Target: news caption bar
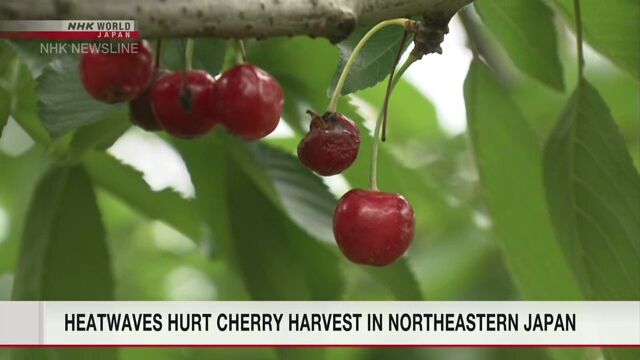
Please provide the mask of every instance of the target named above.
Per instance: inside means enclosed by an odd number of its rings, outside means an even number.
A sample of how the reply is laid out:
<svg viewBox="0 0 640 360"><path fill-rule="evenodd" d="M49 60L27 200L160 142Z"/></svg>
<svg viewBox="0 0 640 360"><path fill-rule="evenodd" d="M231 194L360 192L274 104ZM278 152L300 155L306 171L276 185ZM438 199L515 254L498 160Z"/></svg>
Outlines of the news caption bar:
<svg viewBox="0 0 640 360"><path fill-rule="evenodd" d="M102 39L106 40L113 39L135 39L139 38L139 33L137 25L135 21L128 20L112 21L88 20L71 20L67 21L57 20L8 20L4 21L0 21L0 38L11 39Z"/></svg>
<svg viewBox="0 0 640 360"><path fill-rule="evenodd" d="M640 302L366 302L149 302L0 302L0 346L546 346L611 346L640 347Z"/></svg>

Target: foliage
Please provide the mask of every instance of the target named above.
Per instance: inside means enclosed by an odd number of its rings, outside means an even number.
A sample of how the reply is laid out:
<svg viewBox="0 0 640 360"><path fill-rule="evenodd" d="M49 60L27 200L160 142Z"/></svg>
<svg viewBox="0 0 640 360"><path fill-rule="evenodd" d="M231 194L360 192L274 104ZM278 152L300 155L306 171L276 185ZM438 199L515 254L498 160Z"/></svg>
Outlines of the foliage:
<svg viewBox="0 0 640 360"><path fill-rule="evenodd" d="M389 267L379 269L354 265L345 260L333 241L331 218L337 197L350 188L367 186L371 153L371 113L381 109L387 78L403 30L391 27L373 37L360 54L345 85L338 109L357 122L363 132L360 154L354 165L340 176L323 180L300 164L293 153L310 124L305 109L323 112L345 60L368 28L359 28L337 47L322 39L276 38L245 42L249 60L274 75L285 91L284 120L291 132L248 144L219 129L197 140L176 140L162 134L145 134L130 126L126 106L99 104L85 93L79 80L77 56L41 54L37 41L0 41L0 299L237 300L567 300L571 299L640 300L640 212L638 70L639 2L582 0L585 41L609 61L598 67L588 56L585 73L578 75L573 39L563 30L574 27L573 1L508 1L476 0L477 16L465 17L471 48L478 55L472 61L463 86L468 132L452 135L444 130L429 99L406 79L402 79L390 99L389 140L381 146L378 162L380 189L404 194L416 211L416 238L407 256ZM371 359L392 357L430 359L468 358L473 359L585 359L595 354L577 349L300 349L144 349L109 350L75 349L64 352L15 352L12 358L39 359L239 358L256 359L294 358ZM179 154L195 194L154 187L146 174L115 155L113 149L132 136L140 147L148 138ZM216 74L233 64L238 55L227 40L197 39L193 66ZM162 63L170 69L181 69L184 38L165 42ZM638 359L633 351L604 350L607 359ZM8 351L0 350L0 360L9 359Z"/></svg>

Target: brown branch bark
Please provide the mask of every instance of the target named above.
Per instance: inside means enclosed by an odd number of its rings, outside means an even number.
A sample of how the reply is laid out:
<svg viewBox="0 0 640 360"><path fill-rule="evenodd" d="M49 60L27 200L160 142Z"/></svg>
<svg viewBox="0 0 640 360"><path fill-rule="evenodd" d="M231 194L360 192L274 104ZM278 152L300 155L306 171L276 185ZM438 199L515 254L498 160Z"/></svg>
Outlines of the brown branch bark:
<svg viewBox="0 0 640 360"><path fill-rule="evenodd" d="M264 38L274 36L285 36L304 35L329 38L334 43L347 37L356 25L372 24L392 18L425 15L449 18L473 0L0 0L0 20L32 20L37 19L56 20L137 20L141 36L146 38L171 37L197 37L204 36L232 38Z"/></svg>

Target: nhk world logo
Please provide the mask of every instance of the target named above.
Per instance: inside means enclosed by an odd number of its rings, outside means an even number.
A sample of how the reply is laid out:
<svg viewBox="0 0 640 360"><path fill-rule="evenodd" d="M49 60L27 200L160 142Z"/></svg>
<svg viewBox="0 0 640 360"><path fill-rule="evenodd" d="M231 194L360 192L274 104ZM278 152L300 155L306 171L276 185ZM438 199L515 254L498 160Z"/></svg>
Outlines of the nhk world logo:
<svg viewBox="0 0 640 360"><path fill-rule="evenodd" d="M54 39L134 39L139 38L139 34L136 22L131 20L117 21L89 20L57 21L58 20L36 20L32 21L0 21L0 38L19 38Z"/></svg>

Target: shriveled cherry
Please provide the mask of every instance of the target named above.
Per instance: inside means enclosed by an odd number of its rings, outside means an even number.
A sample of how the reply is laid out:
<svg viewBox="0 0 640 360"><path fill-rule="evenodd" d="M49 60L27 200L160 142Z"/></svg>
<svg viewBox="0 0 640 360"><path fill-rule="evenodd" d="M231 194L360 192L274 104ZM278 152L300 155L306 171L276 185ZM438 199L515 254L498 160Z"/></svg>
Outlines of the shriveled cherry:
<svg viewBox="0 0 640 360"><path fill-rule="evenodd" d="M211 101L215 81L213 77L205 71L197 70L190 70L185 72L181 71L166 74L158 78L152 87L151 98L153 111L159 123L168 133L181 138L194 138L206 134L219 122Z"/></svg>
<svg viewBox="0 0 640 360"><path fill-rule="evenodd" d="M141 40L130 47L131 51L112 53L102 52L99 47L88 52L82 53L80 59L80 72L81 80L85 89L93 98L106 103L113 103L131 101L144 91L152 78L154 61L152 50L148 42Z"/></svg>
<svg viewBox="0 0 640 360"><path fill-rule="evenodd" d="M343 254L351 261L355 263L381 267L391 264L404 254L412 242L415 231L415 218L413 209L408 201L400 194L382 192L374 190L354 189L346 193L339 201L333 215L333 230L336 241Z"/></svg>
<svg viewBox="0 0 640 360"><path fill-rule="evenodd" d="M153 111L151 100L151 89L156 80L161 76L169 73L170 71L163 69L156 69L153 74L151 82L144 91L129 103L130 115L130 119L133 124L138 126L147 131L157 131L162 130L162 126L159 123Z"/></svg>
<svg viewBox="0 0 640 360"><path fill-rule="evenodd" d="M328 112L321 116L309 110L307 113L311 115L312 119L309 132L305 136L300 142L297 148L297 152L300 162L320 175L325 176L335 175L340 173L349 167L355 160L357 156L361 139L360 131L357 125L350 119L341 113L333 112Z"/></svg>
<svg viewBox="0 0 640 360"><path fill-rule="evenodd" d="M254 65L245 63L233 67L221 75L217 82L213 98L214 109L219 116L220 120L229 132L245 140L256 140L264 137L273 132L279 123L284 105L284 96L282 88L276 79L264 70Z"/></svg>

